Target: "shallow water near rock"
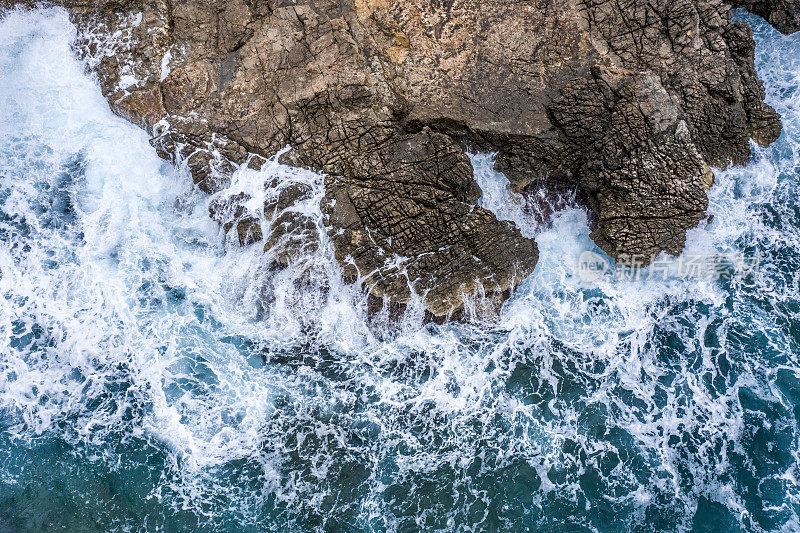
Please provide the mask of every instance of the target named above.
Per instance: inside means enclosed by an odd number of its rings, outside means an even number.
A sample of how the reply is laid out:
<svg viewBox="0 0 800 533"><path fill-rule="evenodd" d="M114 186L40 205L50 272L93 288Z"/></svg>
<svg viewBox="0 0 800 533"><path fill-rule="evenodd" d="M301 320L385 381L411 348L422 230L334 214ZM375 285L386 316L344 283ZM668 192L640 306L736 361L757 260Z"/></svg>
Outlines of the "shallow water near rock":
<svg viewBox="0 0 800 533"><path fill-rule="evenodd" d="M0 23L0 427L0 531L669 531L796 530L800 528L800 166L800 37L782 37L758 18L747 16L757 35L757 61L771 104L784 116L784 136L768 149L756 148L751 165L718 173L710 198L712 221L690 232L683 258L666 259L631 281L606 273L593 282L582 281L576 267L583 251L601 252L590 241L585 212L563 209L546 227L533 224L492 170L492 155L473 155L483 205L537 238L541 262L495 319L445 325L424 324L422 303L412 304L399 323L368 314L365 294L344 282L323 231L318 248L285 270L274 270L260 243L242 249L208 217L209 196L194 190L186 170L160 161L142 131L113 115L98 88L69 49L75 32L62 10L7 13ZM259 172L241 169L223 195L249 192L256 208L266 196L298 182L310 185L314 196L296 206L320 226L321 176L271 163ZM715 253L759 259L753 274L731 279L690 279L676 274L682 259Z"/></svg>

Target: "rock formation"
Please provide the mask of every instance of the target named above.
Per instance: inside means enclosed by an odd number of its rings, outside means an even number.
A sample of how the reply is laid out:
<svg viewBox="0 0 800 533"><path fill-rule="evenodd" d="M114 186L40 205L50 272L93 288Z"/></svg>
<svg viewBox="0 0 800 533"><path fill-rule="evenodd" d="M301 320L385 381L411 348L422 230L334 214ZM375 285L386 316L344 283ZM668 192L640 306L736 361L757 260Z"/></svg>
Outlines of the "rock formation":
<svg viewBox="0 0 800 533"><path fill-rule="evenodd" d="M321 205L336 255L347 276L367 284L375 295L403 305L415 292L424 296L429 312L440 318L460 309L462 293L504 294L534 269L537 259L536 243L476 204L480 196L465 149L497 151L496 169L506 174L516 192L551 186L576 186L596 216L593 239L608 254L624 262L635 255L645 262L661 251L680 253L688 230L704 218L713 167L745 163L750 157L749 139L767 145L780 135L780 118L767 104L753 64L754 42L748 25L731 20L731 6L744 6L787 33L799 29L800 0L652 0L409 0L397 3L386 0L61 0L79 27L78 51L85 57L115 111L149 129L162 156L184 158L198 186L209 193L219 189L236 165L256 167L287 145L293 148L281 160L326 173L326 197ZM280 235L308 232L302 220L286 219L261 229L242 211L233 225L244 245L266 238L268 247ZM217 206L214 213L237 212L236 206Z"/></svg>

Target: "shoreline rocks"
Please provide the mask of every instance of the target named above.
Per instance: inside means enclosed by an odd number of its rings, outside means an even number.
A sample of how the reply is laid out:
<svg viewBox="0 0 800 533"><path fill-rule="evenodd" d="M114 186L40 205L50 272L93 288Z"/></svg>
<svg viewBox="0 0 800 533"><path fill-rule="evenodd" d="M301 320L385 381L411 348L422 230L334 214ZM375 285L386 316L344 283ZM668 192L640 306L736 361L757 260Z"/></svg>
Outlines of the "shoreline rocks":
<svg viewBox="0 0 800 533"><path fill-rule="evenodd" d="M237 164L255 167L289 144L293 148L281 160L326 174L326 196L321 204L329 236L346 276L367 283L373 295L402 306L414 292L423 296L430 314L440 319L460 311L464 294L507 294L536 267L536 243L477 204L480 194L465 148L497 151L496 169L507 175L514 191L535 191L538 187L575 188L593 211L595 243L618 261L633 256L648 259L660 252L681 253L687 231L704 218L713 177L710 167L746 163L750 156L750 138L766 146L781 134L779 115L764 102L764 90L753 65L754 42L748 25L731 20L731 7L746 7L788 34L800 27L800 0L656 0L652 2L593 0L411 0L403 3L384 0L114 0L61 0L80 29L76 48L99 79L104 94L117 113L149 129L161 157L185 159L199 188L209 193L220 189ZM275 228L255 228L244 220L237 229L241 243L274 242L295 223L287 219Z"/></svg>

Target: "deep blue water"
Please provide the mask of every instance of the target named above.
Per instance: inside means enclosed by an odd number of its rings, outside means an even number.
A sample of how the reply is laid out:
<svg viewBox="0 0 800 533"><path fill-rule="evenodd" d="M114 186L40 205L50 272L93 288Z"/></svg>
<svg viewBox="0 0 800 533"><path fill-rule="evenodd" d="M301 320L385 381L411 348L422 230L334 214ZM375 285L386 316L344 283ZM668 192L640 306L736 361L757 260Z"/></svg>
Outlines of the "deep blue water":
<svg viewBox="0 0 800 533"><path fill-rule="evenodd" d="M710 196L713 221L690 232L684 256L665 260L666 276L649 269L636 280L619 279L612 271L591 283L577 276L578 259L585 250L600 253L588 237L586 214L577 209L563 210L548 227L535 227L514 204L488 154L473 157L485 204L538 238L542 261L496 319L477 324L424 325L416 307L398 325L367 317L364 294L343 282L323 232L319 250L286 271L275 272L258 245L243 249L229 242L207 215L210 198L193 190L186 171L159 161L143 132L114 116L69 47L75 33L62 10L7 14L0 22L0 386L0 531L800 531L800 67L800 37L781 37L758 18L747 16L757 35L757 63L771 103L784 117L784 136L769 149L755 148L751 165L719 172ZM319 223L320 176L273 163L260 172L240 170L225 195L249 190L256 205L289 183L309 183L317 194L300 208ZM682 260L712 254L758 260L752 271L726 280L679 276ZM263 184L275 178L279 187L264 191Z"/></svg>

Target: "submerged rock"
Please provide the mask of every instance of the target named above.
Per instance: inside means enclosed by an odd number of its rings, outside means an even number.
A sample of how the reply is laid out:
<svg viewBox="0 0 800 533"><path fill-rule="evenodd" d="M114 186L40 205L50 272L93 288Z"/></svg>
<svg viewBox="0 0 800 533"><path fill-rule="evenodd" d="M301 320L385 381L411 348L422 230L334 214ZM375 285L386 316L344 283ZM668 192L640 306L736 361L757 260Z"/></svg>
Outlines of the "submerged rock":
<svg viewBox="0 0 800 533"><path fill-rule="evenodd" d="M150 129L160 154L185 158L200 189L219 191L233 167L275 154L286 145L294 147L282 160L326 173L326 191L322 207L335 252L347 275L368 284L373 294L402 305L415 292L424 296L428 310L438 318L458 311L465 293L504 294L534 269L537 259L536 243L477 204L480 194L464 147L498 151L496 168L506 174L517 192L553 185L576 189L595 213L594 241L615 259L638 256L640 265L659 252L680 253L688 230L704 219L713 166L745 163L750 157L749 139L768 145L781 133L779 115L764 102L764 90L753 65L754 43L749 26L731 19L731 6L743 6L764 17L784 33L798 30L798 1L696 0L535 0L520 2L493 0L328 0L297 2L270 0L139 0L62 1L80 28L77 48L95 71L114 110ZM287 218L277 225L298 237L311 227ZM262 237L243 221L243 243Z"/></svg>

